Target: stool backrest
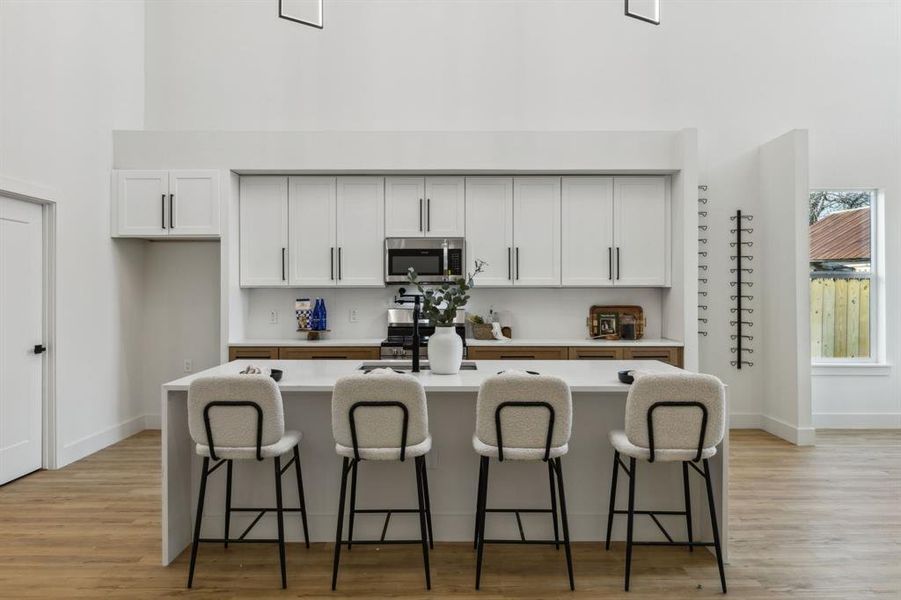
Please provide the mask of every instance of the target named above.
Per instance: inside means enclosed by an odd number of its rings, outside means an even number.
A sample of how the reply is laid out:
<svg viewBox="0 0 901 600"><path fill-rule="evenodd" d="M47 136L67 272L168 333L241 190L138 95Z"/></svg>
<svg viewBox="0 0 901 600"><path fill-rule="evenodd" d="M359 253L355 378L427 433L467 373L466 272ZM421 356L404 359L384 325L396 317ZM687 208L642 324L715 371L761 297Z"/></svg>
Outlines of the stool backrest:
<svg viewBox="0 0 901 600"><path fill-rule="evenodd" d="M196 378L190 385L188 393L188 417L190 434L195 443L209 446L215 458L215 448L257 448L278 442L285 432L282 398L277 384L267 375L223 375ZM257 458L262 459L258 452Z"/></svg>
<svg viewBox="0 0 901 600"><path fill-rule="evenodd" d="M567 383L558 377L511 370L489 377L482 382L477 398L476 421L476 436L483 444L499 447L499 459L503 460L503 448L540 448L545 449L566 445L570 439L572 420L572 402L570 389Z"/></svg>
<svg viewBox="0 0 901 600"><path fill-rule="evenodd" d="M653 451L666 449L697 450L699 461L701 449L715 446L721 442L725 433L725 390L721 381L712 375L688 373L666 374L638 373L630 389L626 403L625 432L630 442L639 447L652 449L651 460L654 456Z"/></svg>
<svg viewBox="0 0 901 600"><path fill-rule="evenodd" d="M334 438L337 444L356 449L398 449L400 459L404 461L404 448L424 442L429 434L426 395L424 389L417 378L388 369L378 369L365 373L342 377L336 381L332 398L332 426Z"/></svg>

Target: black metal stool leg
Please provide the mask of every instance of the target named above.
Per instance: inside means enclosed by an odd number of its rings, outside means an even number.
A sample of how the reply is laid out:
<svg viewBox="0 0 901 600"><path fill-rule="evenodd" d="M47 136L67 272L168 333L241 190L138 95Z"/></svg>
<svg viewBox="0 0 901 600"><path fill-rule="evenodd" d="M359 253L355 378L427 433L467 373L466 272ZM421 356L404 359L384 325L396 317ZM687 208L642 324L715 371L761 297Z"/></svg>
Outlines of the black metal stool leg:
<svg viewBox="0 0 901 600"><path fill-rule="evenodd" d="M281 579L283 589L287 588L286 571L286 562L284 532L283 504L281 480L281 462L280 457L276 456L274 462L277 524Z"/></svg>
<svg viewBox="0 0 901 600"><path fill-rule="evenodd" d="M301 511L301 516L306 549L309 548L309 539L306 507L302 473L300 461L300 457L299 446L295 446L293 452L295 464L295 469L298 488L299 504Z"/></svg>
<svg viewBox="0 0 901 600"><path fill-rule="evenodd" d="M487 498L489 462L488 456L487 457L481 457L481 470L483 474L479 496L480 500L477 510L477 520L479 528L478 535L478 544L476 580L476 589L479 590L483 555Z"/></svg>
<svg viewBox="0 0 901 600"><path fill-rule="evenodd" d="M626 559L625 570L625 580L624 587L625 591L629 591L633 542L634 501L635 491L636 469L636 458L630 458L629 477L629 495L628 504L627 527Z"/></svg>
<svg viewBox="0 0 901 600"><path fill-rule="evenodd" d="M614 455L612 477L610 493L607 528L606 533L606 540L605 549L610 550L612 526L614 517L617 483L619 467L619 452L615 450Z"/></svg>
<svg viewBox="0 0 901 600"><path fill-rule="evenodd" d="M548 468L551 503L551 514L553 522L554 537L555 543L555 548L559 551L559 535L557 509L557 502L554 477L554 471L555 471L553 463L549 460L547 463Z"/></svg>
<svg viewBox="0 0 901 600"><path fill-rule="evenodd" d="M423 489L425 502L426 518L428 534L429 544L430 549L434 549L433 536L432 522L430 506L429 486L427 472L427 462L424 456L421 462L421 467L423 483Z"/></svg>
<svg viewBox="0 0 901 600"><path fill-rule="evenodd" d="M722 590L724 594L727 593L727 588L722 555L714 498L708 458L704 460L704 471L711 523L713 537Z"/></svg>
<svg viewBox="0 0 901 600"><path fill-rule="evenodd" d="M688 468L688 464L683 461L682 464L685 505L687 534L689 544L693 543L693 539L692 516L691 512L690 489ZM693 546L689 545L689 551L693 553Z"/></svg>
<svg viewBox="0 0 901 600"><path fill-rule="evenodd" d="M339 505L337 523L337 527L334 556L332 582L332 590L334 591L336 587L340 554L342 533L344 514L347 477L349 470L348 465L349 459L344 457L342 463L342 474L339 498Z"/></svg>
<svg viewBox="0 0 901 600"><path fill-rule="evenodd" d="M417 486L418 509L420 524L422 549L426 583L426 590L431 590L430 575L428 533L427 532L424 481L425 460L423 456L417 456L415 459L415 466Z"/></svg>
<svg viewBox="0 0 901 600"><path fill-rule="evenodd" d="M564 540L564 544L566 555L569 580L571 590L575 591L572 559L565 497L561 459L559 457L555 459L556 476L559 494L559 500Z"/></svg>
<svg viewBox="0 0 901 600"><path fill-rule="evenodd" d="M226 467L227 471L226 480L225 520L224 525L224 547L228 549L229 541L230 522L231 506L232 477L233 475L233 460L228 460Z"/></svg>
<svg viewBox="0 0 901 600"><path fill-rule="evenodd" d="M477 496L475 524L473 547L474 550L478 548L478 544L480 532L480 508L482 500L482 495L484 475L484 463L480 458L479 469L479 474L477 488Z"/></svg>
<svg viewBox="0 0 901 600"><path fill-rule="evenodd" d="M348 538L347 547L350 552L352 547L354 523L356 508L356 497L357 469L358 463L356 460L352 466L351 478L350 507L348 529Z"/></svg>
<svg viewBox="0 0 901 600"><path fill-rule="evenodd" d="M206 484L208 475L209 457L203 457L202 474L199 492L194 531L187 586L188 588L192 587L194 573L199 542L204 502Z"/></svg>

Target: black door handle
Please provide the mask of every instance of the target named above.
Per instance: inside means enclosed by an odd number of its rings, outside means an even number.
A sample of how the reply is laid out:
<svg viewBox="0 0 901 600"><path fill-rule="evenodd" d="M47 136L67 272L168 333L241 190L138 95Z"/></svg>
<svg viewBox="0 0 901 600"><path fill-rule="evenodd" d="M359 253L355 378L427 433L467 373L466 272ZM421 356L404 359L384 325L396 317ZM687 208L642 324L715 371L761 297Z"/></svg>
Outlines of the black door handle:
<svg viewBox="0 0 901 600"><path fill-rule="evenodd" d="M285 281L286 279L286 249L284 246L281 250L281 270L282 280Z"/></svg>
<svg viewBox="0 0 901 600"><path fill-rule="evenodd" d="M430 232L430 198L426 198L426 232Z"/></svg>
<svg viewBox="0 0 901 600"><path fill-rule="evenodd" d="M342 280L342 247L338 247L338 280Z"/></svg>
<svg viewBox="0 0 901 600"><path fill-rule="evenodd" d="M46 347L42 344L38 344L33 347L34 354L41 354L45 352L46 351Z"/></svg>
<svg viewBox="0 0 901 600"><path fill-rule="evenodd" d="M620 249L618 246L616 249L616 279L619 280L621 275L620 262Z"/></svg>
<svg viewBox="0 0 901 600"><path fill-rule="evenodd" d="M161 198L161 228L166 230L165 200L166 195L162 193Z"/></svg>
<svg viewBox="0 0 901 600"><path fill-rule="evenodd" d="M174 194L169 193L169 226L172 230L175 228L174 219Z"/></svg>
<svg viewBox="0 0 901 600"><path fill-rule="evenodd" d="M423 200L421 197L419 200L419 230L423 232Z"/></svg>
<svg viewBox="0 0 901 600"><path fill-rule="evenodd" d="M608 278L611 282L613 279L613 275L612 252L612 247L608 247Z"/></svg>

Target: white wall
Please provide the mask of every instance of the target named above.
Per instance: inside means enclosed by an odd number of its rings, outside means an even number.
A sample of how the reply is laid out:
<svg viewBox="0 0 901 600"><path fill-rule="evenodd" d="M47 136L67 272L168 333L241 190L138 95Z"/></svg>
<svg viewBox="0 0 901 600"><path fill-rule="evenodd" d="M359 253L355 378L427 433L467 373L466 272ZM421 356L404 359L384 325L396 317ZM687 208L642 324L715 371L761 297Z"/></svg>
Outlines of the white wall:
<svg viewBox="0 0 901 600"><path fill-rule="evenodd" d="M147 7L146 124L149 129L237 130L643 130L698 128L700 182L710 185L710 335L701 340L701 366L729 383L734 423L759 426L764 409L761 367L736 372L729 365L728 215L739 207L752 214L759 208L758 147L790 129L810 129L811 186L876 186L887 192L887 229L895 233L901 223L899 208L901 149L899 126L901 55L898 1L665 1L659 28L622 17L622 2L539 0L533 2L357 0L328 2L323 32L277 19L272 2L150 0ZM859 407L876 401L879 410L900 412L901 380L895 368L888 377L868 378L867 397L852 399ZM888 265L901 259L900 236L892 236L886 247ZM901 336L901 316L894 310L887 325L888 340ZM897 306L901 291L897 279L888 282L887 306ZM896 344L889 347L887 360L899 364L901 349ZM823 389L815 387L815 413ZM762 244L768 232L757 232Z"/></svg>
<svg viewBox="0 0 901 600"><path fill-rule="evenodd" d="M144 2L96 1L31 2L2 0L0 8L0 174L53 187L58 196L58 299L57 396L60 464L76 460L144 426L144 407L141 400L141 326L145 292L143 277L144 242L113 242L109 236L109 195L113 129L143 127L144 108Z"/></svg>

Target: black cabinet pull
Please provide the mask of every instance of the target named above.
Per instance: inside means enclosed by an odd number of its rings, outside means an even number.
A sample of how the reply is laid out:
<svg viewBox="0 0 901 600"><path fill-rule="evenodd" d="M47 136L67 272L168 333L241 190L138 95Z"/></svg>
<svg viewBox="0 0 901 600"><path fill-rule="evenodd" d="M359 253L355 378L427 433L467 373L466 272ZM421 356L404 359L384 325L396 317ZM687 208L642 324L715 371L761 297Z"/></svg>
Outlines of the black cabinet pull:
<svg viewBox="0 0 901 600"><path fill-rule="evenodd" d="M423 200L421 197L419 200L419 230L423 232Z"/></svg>
<svg viewBox="0 0 901 600"><path fill-rule="evenodd" d="M338 280L342 280L342 247L338 247Z"/></svg>
<svg viewBox="0 0 901 600"><path fill-rule="evenodd" d="M166 194L161 194L161 228L166 230L165 202Z"/></svg>
<svg viewBox="0 0 901 600"><path fill-rule="evenodd" d="M330 247L330 280L334 280L334 247Z"/></svg>
<svg viewBox="0 0 901 600"><path fill-rule="evenodd" d="M620 264L620 249L618 246L616 249L616 279L619 280L621 275Z"/></svg>
<svg viewBox="0 0 901 600"><path fill-rule="evenodd" d="M612 247L608 247L608 278L611 282L613 279L613 274L612 251Z"/></svg>
<svg viewBox="0 0 901 600"><path fill-rule="evenodd" d="M508 246L507 250L508 266L508 279L511 280L513 279L512 270L512 248Z"/></svg>
<svg viewBox="0 0 901 600"><path fill-rule="evenodd" d="M430 233L430 198L426 198L426 231Z"/></svg>
<svg viewBox="0 0 901 600"><path fill-rule="evenodd" d="M516 249L515 255L516 265L516 280L520 280L520 259L519 261L520 254L520 250L518 246Z"/></svg>
<svg viewBox="0 0 901 600"><path fill-rule="evenodd" d="M286 279L286 248L282 246L281 253L281 268L282 280L285 281Z"/></svg>
<svg viewBox="0 0 901 600"><path fill-rule="evenodd" d="M169 193L169 226L172 230L175 228L174 219L174 194Z"/></svg>

